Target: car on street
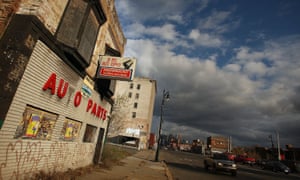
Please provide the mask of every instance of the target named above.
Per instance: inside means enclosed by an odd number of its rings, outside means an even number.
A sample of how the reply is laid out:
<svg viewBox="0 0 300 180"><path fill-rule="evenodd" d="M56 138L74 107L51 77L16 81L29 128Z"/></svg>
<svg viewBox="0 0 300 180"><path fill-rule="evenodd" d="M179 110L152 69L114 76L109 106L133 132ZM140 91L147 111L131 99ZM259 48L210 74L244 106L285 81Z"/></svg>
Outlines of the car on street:
<svg viewBox="0 0 300 180"><path fill-rule="evenodd" d="M204 166L206 170L209 170L210 168L214 171L230 172L232 176L236 176L237 174L237 166L234 161L230 160L228 157L228 155L221 153L214 153L212 157L208 157L204 159Z"/></svg>
<svg viewBox="0 0 300 180"><path fill-rule="evenodd" d="M251 166L255 164L256 162L255 158L250 157L245 155L237 155L234 160L236 162L242 162L240 163L251 165Z"/></svg>
<svg viewBox="0 0 300 180"><path fill-rule="evenodd" d="M282 163L289 167L292 173L295 172L300 172L300 162L299 161L287 160L281 160Z"/></svg>
<svg viewBox="0 0 300 180"><path fill-rule="evenodd" d="M289 174L291 172L290 168L285 165L279 161L267 161L262 167L262 169L266 169L271 170L274 172L282 172L286 174Z"/></svg>

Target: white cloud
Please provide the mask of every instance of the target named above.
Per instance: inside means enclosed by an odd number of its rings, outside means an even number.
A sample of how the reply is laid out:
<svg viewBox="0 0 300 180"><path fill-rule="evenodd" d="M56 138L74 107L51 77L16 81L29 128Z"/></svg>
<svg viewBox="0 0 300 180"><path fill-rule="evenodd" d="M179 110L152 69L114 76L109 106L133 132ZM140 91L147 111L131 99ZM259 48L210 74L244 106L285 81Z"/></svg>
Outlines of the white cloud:
<svg viewBox="0 0 300 180"><path fill-rule="evenodd" d="M153 35L163 39L164 40L175 40L177 36L177 32L175 30L175 26L171 24L166 24L160 27L150 27L146 29L145 34Z"/></svg>
<svg viewBox="0 0 300 180"><path fill-rule="evenodd" d="M234 50L237 52L236 59L242 62L251 61L255 61L263 59L263 58L267 56L263 53L265 52L259 52L251 51L249 47L241 47Z"/></svg>
<svg viewBox="0 0 300 180"><path fill-rule="evenodd" d="M162 26L151 26L145 27L144 25L137 23L135 23L128 26L127 25L126 32L127 38L131 38L136 39L143 38L146 36L152 36L157 39L164 41L164 40L169 41L173 41L177 39L178 34L175 29L175 26L171 24L165 24Z"/></svg>
<svg viewBox="0 0 300 180"><path fill-rule="evenodd" d="M230 64L226 65L223 69L226 71L233 72L239 72L241 70L241 66L238 64Z"/></svg>
<svg viewBox="0 0 300 180"><path fill-rule="evenodd" d="M264 63L260 62L248 62L250 63L246 63L243 69L245 73L249 75L250 76L254 76L259 77L265 75L267 71L267 69Z"/></svg>
<svg viewBox="0 0 300 180"><path fill-rule="evenodd" d="M232 30L236 28L240 25L240 20L238 19L233 19L232 14L232 12L235 10L229 11L217 11L215 10L207 17L199 20L198 25L199 29L209 31L212 33L217 34L221 34Z"/></svg>
<svg viewBox="0 0 300 180"><path fill-rule="evenodd" d="M175 14L173 15L171 15L167 16L167 19L175 22L179 24L183 24L184 23L183 18L181 15Z"/></svg>
<svg viewBox="0 0 300 180"><path fill-rule="evenodd" d="M214 37L206 33L200 33L200 31L196 29L192 29L188 36L188 37L195 42L195 44L206 47L219 47L223 44L222 40L216 37Z"/></svg>

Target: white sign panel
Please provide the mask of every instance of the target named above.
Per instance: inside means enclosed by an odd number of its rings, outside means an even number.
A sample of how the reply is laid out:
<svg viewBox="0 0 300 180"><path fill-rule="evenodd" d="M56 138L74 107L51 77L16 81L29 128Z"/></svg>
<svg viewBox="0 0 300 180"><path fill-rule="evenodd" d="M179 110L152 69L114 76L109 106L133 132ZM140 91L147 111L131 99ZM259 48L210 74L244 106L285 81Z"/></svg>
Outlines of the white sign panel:
<svg viewBox="0 0 300 180"><path fill-rule="evenodd" d="M139 136L140 134L140 129L128 128L126 130L126 134L134 136Z"/></svg>
<svg viewBox="0 0 300 180"><path fill-rule="evenodd" d="M135 58L123 57L103 56L101 56L99 61L99 65L97 73L97 78L109 79L124 80L131 81L132 79L133 81L136 64L136 60Z"/></svg>

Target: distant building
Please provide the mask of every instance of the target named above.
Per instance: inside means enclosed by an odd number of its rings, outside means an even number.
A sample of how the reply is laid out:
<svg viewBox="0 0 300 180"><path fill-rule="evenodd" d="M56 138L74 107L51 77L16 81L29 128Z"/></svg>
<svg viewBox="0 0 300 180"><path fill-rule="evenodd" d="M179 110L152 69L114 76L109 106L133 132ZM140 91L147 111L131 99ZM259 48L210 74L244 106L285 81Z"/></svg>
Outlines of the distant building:
<svg viewBox="0 0 300 180"><path fill-rule="evenodd" d="M207 138L207 148L211 153L218 152L228 152L230 147L229 139L228 137L216 136L211 136Z"/></svg>
<svg viewBox="0 0 300 180"><path fill-rule="evenodd" d="M195 153L199 153L200 154L204 153L204 142L199 139L195 140L193 140L192 143L191 148L191 152Z"/></svg>
<svg viewBox="0 0 300 180"><path fill-rule="evenodd" d="M135 142L134 146L140 149L147 149L149 145L150 134L153 115L154 105L156 93L156 81L148 78L143 78L135 77L132 82L120 81L116 81L115 92L115 97L127 97L128 103L128 107L122 107L124 115L117 120L112 120L109 130L108 134L108 138L112 141L116 143L121 143L123 144L130 141Z"/></svg>

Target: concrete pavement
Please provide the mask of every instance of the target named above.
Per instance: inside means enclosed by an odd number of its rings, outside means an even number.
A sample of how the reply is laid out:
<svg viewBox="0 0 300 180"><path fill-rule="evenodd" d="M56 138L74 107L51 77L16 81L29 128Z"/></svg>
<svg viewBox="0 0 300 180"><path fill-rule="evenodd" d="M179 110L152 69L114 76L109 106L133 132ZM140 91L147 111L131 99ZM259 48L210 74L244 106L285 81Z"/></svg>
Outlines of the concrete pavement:
<svg viewBox="0 0 300 180"><path fill-rule="evenodd" d="M172 176L168 168L164 162L155 162L154 159L155 155L155 151L151 150L142 150L137 153L122 160L120 165L113 166L110 170L99 167L96 168L90 173L82 176L76 177L76 180L154 180L152 179L161 180L173 180Z"/></svg>

